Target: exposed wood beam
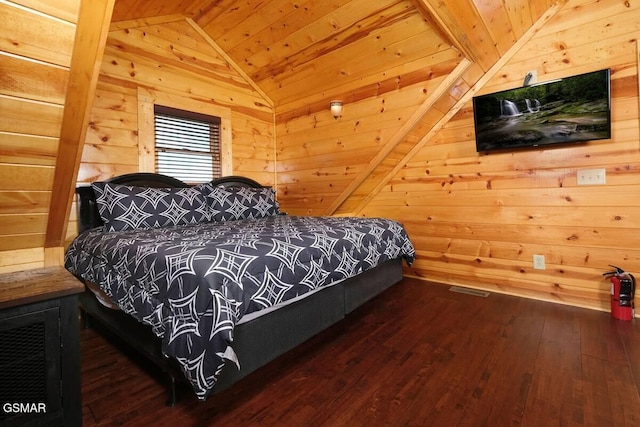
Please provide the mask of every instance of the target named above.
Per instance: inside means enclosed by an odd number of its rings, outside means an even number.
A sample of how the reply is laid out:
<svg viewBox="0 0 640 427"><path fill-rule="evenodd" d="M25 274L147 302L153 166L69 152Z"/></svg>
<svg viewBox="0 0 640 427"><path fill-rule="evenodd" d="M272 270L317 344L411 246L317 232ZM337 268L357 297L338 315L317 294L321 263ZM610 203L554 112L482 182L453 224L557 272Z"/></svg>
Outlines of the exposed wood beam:
<svg viewBox="0 0 640 427"><path fill-rule="evenodd" d="M477 59L473 47L469 42L468 38L460 36L465 34L452 19L448 19L448 17L442 13L438 13L439 8L445 9L438 5L431 4L433 0L413 0L414 5L422 14L425 19L430 25L443 39L449 43L474 63Z"/></svg>
<svg viewBox="0 0 640 427"><path fill-rule="evenodd" d="M66 95L55 171L45 241L45 248L62 247L65 239L73 197L92 105L94 97L115 0L95 0L91 2L81 2L69 74L69 81Z"/></svg>
<svg viewBox="0 0 640 427"><path fill-rule="evenodd" d="M477 92L492 78L501 70L504 66L534 35L538 33L543 26L563 7L567 0L562 0L553 4L517 41L487 72L483 74L469 90L459 98L455 104L433 127L396 165L357 206L353 213L355 215L360 214L365 207L412 158L439 132L464 105L468 103Z"/></svg>
<svg viewBox="0 0 640 427"><path fill-rule="evenodd" d="M259 93L271 108L273 108L274 104L272 100L239 65L204 31L193 19L187 18L186 20L218 53L221 56L245 79L247 83L251 85L255 91Z"/></svg>
<svg viewBox="0 0 640 427"><path fill-rule="evenodd" d="M463 59L456 67L419 107L403 125L390 139L367 165L343 191L334 201L327 210L326 215L333 215L340 206L367 178L371 173L407 135L416 125L429 110L443 95L447 93L451 86L461 77L471 64L470 60Z"/></svg>
<svg viewBox="0 0 640 427"><path fill-rule="evenodd" d="M467 58L481 66L484 72L498 59L500 55L492 37L477 9L472 1L448 0L413 0L413 2L427 20L457 49L461 51Z"/></svg>

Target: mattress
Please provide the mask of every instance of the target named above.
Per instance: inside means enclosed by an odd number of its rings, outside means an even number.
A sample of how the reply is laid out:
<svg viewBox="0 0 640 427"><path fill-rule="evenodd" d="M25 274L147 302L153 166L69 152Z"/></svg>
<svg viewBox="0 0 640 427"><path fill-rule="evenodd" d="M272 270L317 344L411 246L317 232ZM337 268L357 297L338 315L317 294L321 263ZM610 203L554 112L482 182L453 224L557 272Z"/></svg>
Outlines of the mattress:
<svg viewBox="0 0 640 427"><path fill-rule="evenodd" d="M152 328L155 334L162 338L163 352L178 361L198 397L204 399L215 385L218 374L227 361L238 363L233 350L233 327L244 317L282 304L359 274L389 260L402 257L410 264L414 259L415 251L402 225L396 221L378 218L303 217L279 215L259 219L200 223L181 226L108 232L101 228L86 231L77 237L66 252L65 265L72 273L99 286L119 308Z"/></svg>

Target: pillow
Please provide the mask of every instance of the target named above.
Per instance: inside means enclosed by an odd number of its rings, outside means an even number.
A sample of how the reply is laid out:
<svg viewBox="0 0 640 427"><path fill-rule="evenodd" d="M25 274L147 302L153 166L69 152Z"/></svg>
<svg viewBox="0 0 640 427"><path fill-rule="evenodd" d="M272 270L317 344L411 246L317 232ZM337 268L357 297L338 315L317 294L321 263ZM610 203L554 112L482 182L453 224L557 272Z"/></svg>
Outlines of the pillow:
<svg viewBox="0 0 640 427"><path fill-rule="evenodd" d="M198 223L209 220L209 215L203 193L197 188L161 188L128 186L103 182L94 182L92 187L96 195L96 200L100 215L108 231L120 231L145 228L154 228Z"/></svg>
<svg viewBox="0 0 640 427"><path fill-rule="evenodd" d="M201 185L201 188L205 196L210 213L211 220L216 221L220 221L263 218L279 214L279 206L275 198L275 192L271 187L258 188L235 186L216 186L209 183Z"/></svg>

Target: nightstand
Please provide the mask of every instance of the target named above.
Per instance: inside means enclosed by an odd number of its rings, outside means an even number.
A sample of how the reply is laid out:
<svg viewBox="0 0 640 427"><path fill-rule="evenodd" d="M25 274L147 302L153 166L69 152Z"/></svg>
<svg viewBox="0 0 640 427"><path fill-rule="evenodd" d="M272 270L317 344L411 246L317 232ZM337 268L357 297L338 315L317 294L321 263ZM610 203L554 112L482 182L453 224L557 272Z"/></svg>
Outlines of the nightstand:
<svg viewBox="0 0 640 427"><path fill-rule="evenodd" d="M0 425L7 426L31 425L74 427L82 425L80 383L80 362L78 308L77 295L84 290L84 285L62 267L49 267L0 275Z"/></svg>

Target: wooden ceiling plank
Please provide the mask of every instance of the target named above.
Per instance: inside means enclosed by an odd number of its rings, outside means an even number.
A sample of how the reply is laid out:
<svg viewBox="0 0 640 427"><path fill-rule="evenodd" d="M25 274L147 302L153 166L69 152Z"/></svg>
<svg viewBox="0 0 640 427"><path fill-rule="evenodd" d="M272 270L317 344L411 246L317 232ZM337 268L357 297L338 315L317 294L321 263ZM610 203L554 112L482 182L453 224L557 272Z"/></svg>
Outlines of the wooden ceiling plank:
<svg viewBox="0 0 640 427"><path fill-rule="evenodd" d="M439 98L448 92L452 84L459 79L467 69L471 63L468 59L463 59L453 72L448 75L441 84L416 110L413 115L409 118L389 141L359 174L332 203L327 210L327 215L332 215L349 196L357 189L388 155L405 137L414 127Z"/></svg>
<svg viewBox="0 0 640 427"><path fill-rule="evenodd" d="M271 99L256 83L223 49L191 18L187 18L187 21L218 53L222 57L235 69L255 91L260 94L269 107L273 108L274 104Z"/></svg>
<svg viewBox="0 0 640 427"><path fill-rule="evenodd" d="M246 62L251 62L251 57L271 48L274 44L279 42L308 25L309 23L317 20L328 14L337 7L341 7L351 0L341 0L329 2L321 2L310 0L308 2L300 3L297 7L273 20L269 26L251 35L241 42L227 51L234 57L242 57L246 58Z"/></svg>
<svg viewBox="0 0 640 427"><path fill-rule="evenodd" d="M235 24L225 32L223 38L220 42L227 52L232 53L235 48L249 38L272 26L274 22L278 21L280 17L289 15L292 11L313 9L313 5L307 5L308 2L289 1L277 2L265 2L260 8L250 11L249 15L236 19ZM243 25L236 25L241 21Z"/></svg>
<svg viewBox="0 0 640 427"><path fill-rule="evenodd" d="M448 0L413 0L416 5L426 16L430 16L435 23L454 45L459 50L472 61L478 63L486 71L500 56L498 51L486 25L472 1Z"/></svg>
<svg viewBox="0 0 640 427"><path fill-rule="evenodd" d="M411 11L389 0L385 4L363 0L355 0L333 11L329 14L314 21L282 40L256 54L247 57L245 63L248 67L250 75L257 81L278 76L285 71L290 70L298 71L305 66L313 66L318 58L338 51L342 52L345 47L381 31L401 19L404 20L410 17Z"/></svg>
<svg viewBox="0 0 640 427"><path fill-rule="evenodd" d="M470 60L475 61L475 53L473 48L469 44L467 39L457 36L463 33L451 18L437 12L438 5L431 4L430 0L413 0L414 5L421 12L425 19L441 36L445 40Z"/></svg>
<svg viewBox="0 0 640 427"><path fill-rule="evenodd" d="M433 56L395 65L391 64L385 70L383 75L370 73L352 76L353 80L342 82L336 82L335 86L331 87L329 93L321 92L310 94L302 98L291 95L287 98L277 99L278 110L277 119L279 123L294 118L326 110L328 101L333 98L340 99L347 103L354 103L374 96L378 97L411 86L423 85L422 89L431 92L433 86L433 82L443 78L455 69L461 58L460 53L453 49L448 49L437 61L433 61ZM312 116L309 120L316 120Z"/></svg>
<svg viewBox="0 0 640 427"><path fill-rule="evenodd" d="M257 28L247 26L245 22L260 26L264 24L261 16L264 9L269 7L267 3L276 3L279 5L283 2L253 2L249 1L243 2L239 2L235 1L228 4L223 3L222 8L218 5L209 11L215 15L215 19L206 23L206 26L201 27L212 34L218 42L221 47L228 48L227 41L229 41L226 34L231 34L231 45L236 38L234 32L240 29L240 31L251 31ZM199 16L194 17L194 22L200 22L205 23L206 15L201 17Z"/></svg>
<svg viewBox="0 0 640 427"><path fill-rule="evenodd" d="M210 25L219 19L231 7L236 3L236 0L222 0L212 1L208 0L206 5L200 8L192 17L197 24L202 28L208 30ZM217 38L216 34L207 31L213 37Z"/></svg>
<svg viewBox="0 0 640 427"><path fill-rule="evenodd" d="M115 0L95 0L90 3L81 2L69 76L69 81L62 120L57 161L53 181L51 203L45 239L45 248L62 247L65 238L74 194L74 190L82 155L83 147L88 125L92 103L94 97Z"/></svg>
<svg viewBox="0 0 640 427"><path fill-rule="evenodd" d="M161 73L157 70L158 57L134 56L136 72L132 77L129 69L129 65L118 52L107 46L104 56L105 67L103 77L110 77L134 85L141 81L146 82L147 86L154 87L164 87L167 91L179 93L190 92L192 97L200 97L207 98L212 102L217 102L223 105L228 104L232 99L235 105L244 105L267 112L271 112L271 108L264 107L265 102L262 96L256 93L251 86L239 77L232 79L226 76L219 75L220 80L215 93L211 93L207 81L215 74L211 71L205 72L200 69L164 59ZM193 78L188 81L183 77L187 74Z"/></svg>
<svg viewBox="0 0 640 427"><path fill-rule="evenodd" d="M193 59L196 61L204 61L214 64L218 67L223 67L232 70L230 66L207 41L203 39L197 31L186 21L168 23L158 27L154 27L154 36L165 41L165 45L169 47L173 46L173 49L179 48L184 50L179 52L183 54L199 57Z"/></svg>
<svg viewBox="0 0 640 427"><path fill-rule="evenodd" d="M275 100L279 105L291 103L295 104L297 100L306 102L316 94L329 93L337 94L343 86L347 88L347 93L353 93L355 86L364 86L368 84L376 84L388 78L396 78L409 73L424 70L425 80L430 72L437 77L441 71L448 72L451 61L460 62L459 52L449 48L436 52L430 52L426 54L419 49L419 37L411 37L395 46L402 53L397 55L391 45L377 49L365 49L361 43L343 51L351 50L354 56L348 55L347 61L338 51L325 55L313 63L313 67L283 72L278 78L264 80L259 82L268 93L276 92ZM301 99L300 94L310 87L314 89L314 93L308 95ZM446 70L442 70L442 64L447 64ZM435 36L433 32L428 32L427 36Z"/></svg>
<svg viewBox="0 0 640 427"><path fill-rule="evenodd" d="M509 17L509 22L510 20L512 30L516 37L517 38L521 37L528 28L530 28L533 23L532 16L532 12L529 4L530 0L512 0L504 3L504 9Z"/></svg>
<svg viewBox="0 0 640 427"><path fill-rule="evenodd" d="M144 27L183 21L187 18L184 14L173 14L171 15L154 16L152 17L142 18L127 20L112 22L109 27L109 31L113 31Z"/></svg>
<svg viewBox="0 0 640 427"><path fill-rule="evenodd" d="M165 60L171 65L181 65L187 68L196 68L205 73L212 73L220 75L227 79L241 79L225 60L204 40L200 41L200 35L195 33L193 39L187 39L188 43L181 42L177 35L179 28L171 31L172 27L164 25L156 28L152 27L140 28L110 32L107 49L111 46L126 53L155 59L161 62ZM180 26L184 31L192 28L184 20Z"/></svg>
<svg viewBox="0 0 640 427"><path fill-rule="evenodd" d="M112 16L114 22L135 19L176 14L182 14L186 16L192 16L203 13L203 10L212 7L219 7L220 1L202 0L184 0L180 1L172 0L119 0L115 3Z"/></svg>
<svg viewBox="0 0 640 427"><path fill-rule="evenodd" d="M74 0L57 0L53 1L49 0L20 0L19 2L15 2L26 8L35 10L44 14L56 17L71 23L76 23L80 1Z"/></svg>
<svg viewBox="0 0 640 427"><path fill-rule="evenodd" d="M507 51L515 42L517 38L514 32L503 2L498 2L494 0L473 0L477 10L483 21L487 23L486 27L498 50L501 54Z"/></svg>
<svg viewBox="0 0 640 427"><path fill-rule="evenodd" d="M425 145L458 113L486 83L496 75L513 56L517 54L520 50L564 5L569 0L558 0L523 34L507 53L499 58L490 69L481 76L465 94L460 97L456 103L438 122L412 149L376 186L360 203L353 214L358 216L366 206L409 161L420 152Z"/></svg>
<svg viewBox="0 0 640 427"><path fill-rule="evenodd" d="M0 3L0 34L4 35L0 39L0 51L9 53L65 67L70 65L70 52L72 48L74 39L75 25L70 23L63 23L52 25L52 18L21 7L17 7L9 3Z"/></svg>

